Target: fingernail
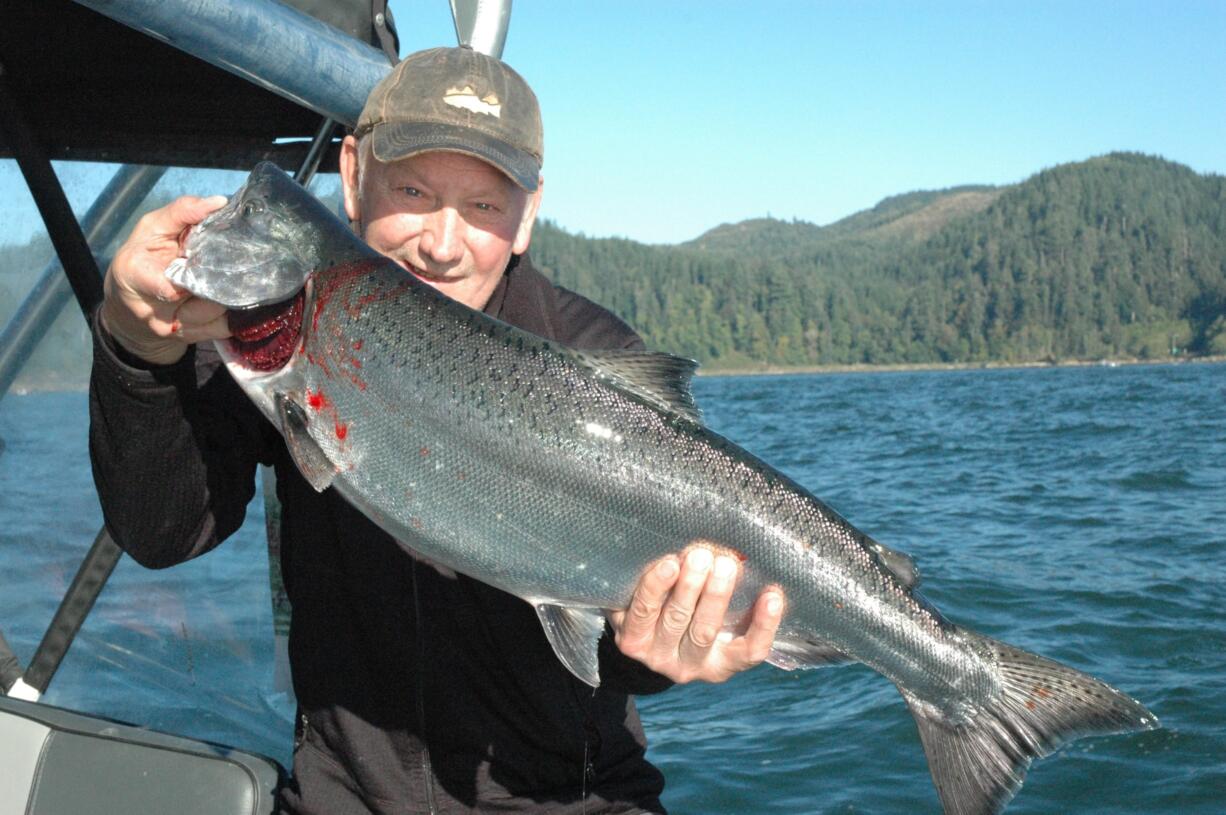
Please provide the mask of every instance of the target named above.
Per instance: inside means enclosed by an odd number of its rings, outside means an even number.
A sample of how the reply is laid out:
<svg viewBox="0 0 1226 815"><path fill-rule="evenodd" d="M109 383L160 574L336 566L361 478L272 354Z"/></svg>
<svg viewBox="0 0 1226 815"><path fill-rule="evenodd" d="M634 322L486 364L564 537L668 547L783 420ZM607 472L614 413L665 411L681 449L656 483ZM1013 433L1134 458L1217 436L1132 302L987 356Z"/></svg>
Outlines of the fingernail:
<svg viewBox="0 0 1226 815"><path fill-rule="evenodd" d="M690 552L687 557L688 565L693 569L705 571L711 567L712 555L710 551L699 548Z"/></svg>
<svg viewBox="0 0 1226 815"><path fill-rule="evenodd" d="M663 578L670 579L674 577L678 572L679 567L677 562L674 559L670 558L660 562L657 568L657 574Z"/></svg>
<svg viewBox="0 0 1226 815"><path fill-rule="evenodd" d="M210 205L221 206L225 204L229 199L223 195L213 195L205 199L205 203Z"/></svg>
<svg viewBox="0 0 1226 815"><path fill-rule="evenodd" d="M773 594L768 597L766 608L767 612L773 616L776 616L780 614L782 610L782 599L778 594Z"/></svg>
<svg viewBox="0 0 1226 815"><path fill-rule="evenodd" d="M714 575L718 578L726 580L732 578L736 571L736 562L731 558L724 556L720 556L715 559L714 570Z"/></svg>

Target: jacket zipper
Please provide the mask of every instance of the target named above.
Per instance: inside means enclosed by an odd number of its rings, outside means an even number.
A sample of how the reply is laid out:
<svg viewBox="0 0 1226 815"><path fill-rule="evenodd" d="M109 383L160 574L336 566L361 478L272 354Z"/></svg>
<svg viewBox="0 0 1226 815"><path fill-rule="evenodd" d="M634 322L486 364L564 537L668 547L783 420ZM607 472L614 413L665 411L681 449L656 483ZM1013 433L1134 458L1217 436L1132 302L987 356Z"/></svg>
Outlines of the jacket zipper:
<svg viewBox="0 0 1226 815"><path fill-rule="evenodd" d="M424 778L426 801L430 815L437 814L432 768L426 736L426 729L424 695L424 683L422 677L426 665L424 640L417 572L418 564L417 558L411 555L411 573L414 603L414 622L416 638L417 663L416 702L420 736L422 744L421 751L421 767Z"/></svg>

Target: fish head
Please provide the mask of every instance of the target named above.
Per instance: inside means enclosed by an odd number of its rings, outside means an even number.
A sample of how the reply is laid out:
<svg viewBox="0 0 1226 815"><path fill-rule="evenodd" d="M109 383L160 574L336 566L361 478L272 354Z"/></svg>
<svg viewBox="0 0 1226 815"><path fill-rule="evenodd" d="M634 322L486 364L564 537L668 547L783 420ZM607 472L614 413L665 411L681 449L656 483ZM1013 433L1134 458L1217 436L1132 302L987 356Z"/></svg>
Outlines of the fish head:
<svg viewBox="0 0 1226 815"><path fill-rule="evenodd" d="M232 372L258 378L285 368L302 339L303 314L308 305L316 274L338 262L358 256L379 257L315 197L274 164L265 161L256 166L240 189L221 207L191 229L182 253L164 272L171 281L195 295L226 306L231 337L217 345Z"/></svg>
<svg viewBox="0 0 1226 815"><path fill-rule="evenodd" d="M322 207L312 196L273 163L263 162L252 171L245 184L221 207L192 228L185 242L183 255L169 266L165 274L172 282L198 296L235 309L249 309L285 301L298 293L319 263L321 243L315 210Z"/></svg>

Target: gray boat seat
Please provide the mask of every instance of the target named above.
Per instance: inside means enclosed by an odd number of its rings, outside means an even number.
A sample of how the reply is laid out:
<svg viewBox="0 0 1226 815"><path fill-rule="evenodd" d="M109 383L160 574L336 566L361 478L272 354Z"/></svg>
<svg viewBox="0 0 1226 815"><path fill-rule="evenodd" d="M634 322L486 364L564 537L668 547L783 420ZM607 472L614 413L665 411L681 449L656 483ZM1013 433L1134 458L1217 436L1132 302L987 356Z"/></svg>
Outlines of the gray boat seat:
<svg viewBox="0 0 1226 815"><path fill-rule="evenodd" d="M0 815L134 815L172 813L179 815L258 815L275 812L275 792L284 771L271 759L225 747L131 726L54 707L0 696Z"/></svg>

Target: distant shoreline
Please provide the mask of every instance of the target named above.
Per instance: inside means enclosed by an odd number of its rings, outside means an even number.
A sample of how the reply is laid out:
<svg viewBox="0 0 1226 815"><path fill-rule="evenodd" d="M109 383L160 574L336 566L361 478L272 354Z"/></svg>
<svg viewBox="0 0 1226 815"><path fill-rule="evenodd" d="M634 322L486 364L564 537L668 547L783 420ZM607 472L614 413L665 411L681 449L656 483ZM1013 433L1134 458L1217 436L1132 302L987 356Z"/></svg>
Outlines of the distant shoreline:
<svg viewBox="0 0 1226 815"><path fill-rule="evenodd" d="M1226 362L1226 355L1209 355L1180 359L1158 360L1134 359L1066 360L1055 362L985 362L963 363L920 363L835 365L817 366L749 366L726 368L700 367L696 375L707 377L732 376L756 376L814 374L871 373L975 370L996 369L1019 369L1153 365L1209 364ZM18 396L36 393L57 393L84 392L88 390L87 383L74 384L56 383L25 383L19 381L12 386L9 393Z"/></svg>
<svg viewBox="0 0 1226 815"><path fill-rule="evenodd" d="M978 362L868 364L803 366L748 366L724 368L720 367L700 367L696 375L709 377L732 376L903 372L1002 369L1068 368L1073 367L1111 367L1145 365L1173 365L1226 362L1226 355L1208 355L1188 358L1159 360L1134 358L1120 359L1075 360L1015 362L992 361Z"/></svg>

